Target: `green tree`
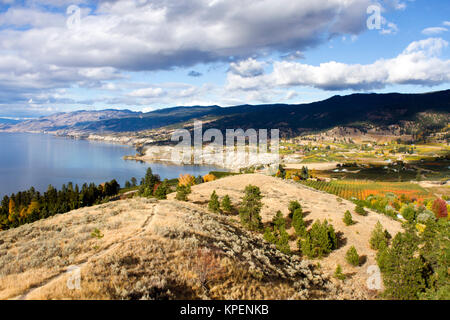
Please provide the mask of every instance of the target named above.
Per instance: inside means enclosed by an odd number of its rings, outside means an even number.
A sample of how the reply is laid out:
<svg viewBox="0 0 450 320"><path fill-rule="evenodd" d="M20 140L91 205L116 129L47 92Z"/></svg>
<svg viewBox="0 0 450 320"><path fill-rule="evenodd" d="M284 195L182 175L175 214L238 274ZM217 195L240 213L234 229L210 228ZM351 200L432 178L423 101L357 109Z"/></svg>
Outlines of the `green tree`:
<svg viewBox="0 0 450 320"><path fill-rule="evenodd" d="M168 194L170 189L169 188L168 181L166 178L162 183L158 185L154 193L154 195L157 199L164 200L162 199L167 199L167 194Z"/></svg>
<svg viewBox="0 0 450 320"><path fill-rule="evenodd" d="M329 225L326 219L324 222L316 221L311 228L311 229L306 235L304 239L299 241L299 247L302 252L302 254L307 256L310 258L322 257L327 254L329 254L332 250L337 249L337 237L334 228L330 223Z"/></svg>
<svg viewBox="0 0 450 320"><path fill-rule="evenodd" d="M301 237L305 236L306 232L306 226L303 216L302 207L298 208L294 211L292 220L292 224L295 230L296 234L300 237Z"/></svg>
<svg viewBox="0 0 450 320"><path fill-rule="evenodd" d="M276 245L277 249L286 254L291 254L289 243L289 236L286 230L286 222L280 210L274 217L272 221L273 227L271 228L266 228L264 235L265 240L272 243Z"/></svg>
<svg viewBox="0 0 450 320"><path fill-rule="evenodd" d="M383 276L383 280L385 288L384 294L388 299L409 300L418 299L420 293L424 291L426 287L426 276L427 272L422 257L417 255L419 239L413 230L410 228L404 233L398 233L394 238L391 246L380 250L377 255L377 261Z"/></svg>
<svg viewBox="0 0 450 320"><path fill-rule="evenodd" d="M230 213L234 210L233 209L230 198L228 195L225 195L221 202L222 210L226 213Z"/></svg>
<svg viewBox="0 0 450 320"><path fill-rule="evenodd" d="M217 196L215 189L211 195L208 205L209 210L212 212L216 213L220 211L220 204L218 194Z"/></svg>
<svg viewBox="0 0 450 320"><path fill-rule="evenodd" d="M343 274L342 268L340 264L338 264L335 270L334 276L336 276L334 277L340 280L343 280L347 277Z"/></svg>
<svg viewBox="0 0 450 320"><path fill-rule="evenodd" d="M386 233L383 229L383 228L380 222L378 221L374 229L371 234L371 237L369 243L370 243L370 247L375 250L379 250L387 247L389 239L387 238Z"/></svg>
<svg viewBox="0 0 450 320"><path fill-rule="evenodd" d="M302 209L301 204L297 201L290 201L288 209L289 211L289 218L293 218L293 213L294 215L295 210L300 209Z"/></svg>
<svg viewBox="0 0 450 320"><path fill-rule="evenodd" d="M241 222L244 226L248 227L251 230L260 230L262 225L260 213L262 206L262 197L260 189L256 186L248 185L245 189L245 194L242 200L242 205L239 211Z"/></svg>
<svg viewBox="0 0 450 320"><path fill-rule="evenodd" d="M352 218L352 216L349 210L347 210L344 215L343 221L346 225L347 226L353 225L355 223Z"/></svg>
<svg viewBox="0 0 450 320"><path fill-rule="evenodd" d="M350 264L354 266L358 266L359 264L359 260L360 258L355 247L353 246L352 245L348 251L347 250L346 257L346 261Z"/></svg>
<svg viewBox="0 0 450 320"><path fill-rule="evenodd" d="M178 185L176 189L177 193L176 194L176 200L183 201L188 201L188 196L191 192L191 188L190 185Z"/></svg>

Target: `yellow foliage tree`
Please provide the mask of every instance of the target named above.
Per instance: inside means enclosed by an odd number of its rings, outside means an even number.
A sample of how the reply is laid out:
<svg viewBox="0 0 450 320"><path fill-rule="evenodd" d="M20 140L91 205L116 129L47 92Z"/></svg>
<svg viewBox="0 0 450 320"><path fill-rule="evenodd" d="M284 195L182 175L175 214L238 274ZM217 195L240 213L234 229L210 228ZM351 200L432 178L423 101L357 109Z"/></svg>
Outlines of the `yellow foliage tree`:
<svg viewBox="0 0 450 320"><path fill-rule="evenodd" d="M27 211L27 215L31 215L33 212L34 211L39 211L40 206L38 201L32 201L30 205L28 207Z"/></svg>
<svg viewBox="0 0 450 320"><path fill-rule="evenodd" d="M195 184L195 177L191 176L193 175L185 174L187 175L180 175L179 179L178 180L178 185L181 186L191 186Z"/></svg>
<svg viewBox="0 0 450 320"><path fill-rule="evenodd" d="M11 198L9 202L9 215L11 215L15 213L16 206L14 200Z"/></svg>
<svg viewBox="0 0 450 320"><path fill-rule="evenodd" d="M218 178L214 175L212 174L208 174L204 176L203 179L204 182L210 182L215 180Z"/></svg>

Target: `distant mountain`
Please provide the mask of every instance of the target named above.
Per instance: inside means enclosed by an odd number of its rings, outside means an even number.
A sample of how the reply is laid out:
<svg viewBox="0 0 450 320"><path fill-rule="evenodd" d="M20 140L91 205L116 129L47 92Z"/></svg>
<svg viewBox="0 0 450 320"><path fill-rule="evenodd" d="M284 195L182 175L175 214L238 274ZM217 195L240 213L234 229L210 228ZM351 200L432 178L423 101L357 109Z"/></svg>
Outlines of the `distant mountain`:
<svg viewBox="0 0 450 320"><path fill-rule="evenodd" d="M7 130L13 132L48 132L62 130L71 130L84 123L89 123L103 121L113 119L131 117L135 117L141 115L142 113L133 112L129 110L120 110L106 109L108 110L92 111L81 110L67 113L58 113L53 115L32 120L23 121L16 124L5 124L2 128L0 125L0 129Z"/></svg>
<svg viewBox="0 0 450 320"><path fill-rule="evenodd" d="M10 119L6 118L0 118L0 124L11 125L13 125L21 122L21 120Z"/></svg>
<svg viewBox="0 0 450 320"><path fill-rule="evenodd" d="M305 132L329 129L338 126L355 126L363 124L369 124L379 126L395 125L405 121L417 121L420 114L427 112L443 114L444 118L438 118L441 123L449 120L450 114L450 90L422 94L354 94L346 96L335 96L329 99L314 103L294 105L280 104L258 105L243 105L223 108L218 106L200 106L167 108L145 113L141 113L123 110L81 111L56 114L51 116L23 122L15 125L7 125L7 131L54 131L69 130L90 133L132 132L159 128L171 125L177 125L197 119L209 120L205 126L221 129L234 128L268 128L279 128L284 136L294 135Z"/></svg>

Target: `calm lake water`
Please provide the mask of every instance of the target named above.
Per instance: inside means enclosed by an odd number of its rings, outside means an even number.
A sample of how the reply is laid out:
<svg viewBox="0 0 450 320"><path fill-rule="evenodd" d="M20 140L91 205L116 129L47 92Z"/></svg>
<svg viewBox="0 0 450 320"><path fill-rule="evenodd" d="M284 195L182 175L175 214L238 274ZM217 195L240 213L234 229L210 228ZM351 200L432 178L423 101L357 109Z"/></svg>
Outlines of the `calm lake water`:
<svg viewBox="0 0 450 320"><path fill-rule="evenodd" d="M176 166L161 164L150 164L123 160L123 155L130 155L135 153L134 147L83 140L75 140L40 134L0 133L0 197L25 190L33 186L40 191L46 191L49 184L51 184L59 189L62 185L71 182L80 185L91 182L98 184L115 179L123 186L131 177L137 177L138 183L145 174L146 169L150 166L154 173L158 174L163 178L177 178L180 174L203 175L218 168L210 166Z"/></svg>

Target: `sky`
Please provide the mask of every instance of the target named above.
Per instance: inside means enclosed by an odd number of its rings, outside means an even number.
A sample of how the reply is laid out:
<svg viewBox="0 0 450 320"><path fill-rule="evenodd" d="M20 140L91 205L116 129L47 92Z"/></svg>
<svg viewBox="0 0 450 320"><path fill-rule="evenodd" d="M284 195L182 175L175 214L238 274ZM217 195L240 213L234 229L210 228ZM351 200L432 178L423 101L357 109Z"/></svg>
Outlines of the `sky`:
<svg viewBox="0 0 450 320"><path fill-rule="evenodd" d="M287 103L296 104L318 101L337 95L372 92L384 93L391 92L417 93L450 89L450 1L436 0L152 0L20 0L0 0L0 117L27 118L75 110L124 109L147 112L161 108L177 106L208 105L229 106L243 104Z"/></svg>

